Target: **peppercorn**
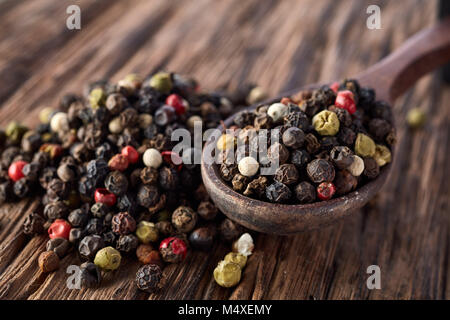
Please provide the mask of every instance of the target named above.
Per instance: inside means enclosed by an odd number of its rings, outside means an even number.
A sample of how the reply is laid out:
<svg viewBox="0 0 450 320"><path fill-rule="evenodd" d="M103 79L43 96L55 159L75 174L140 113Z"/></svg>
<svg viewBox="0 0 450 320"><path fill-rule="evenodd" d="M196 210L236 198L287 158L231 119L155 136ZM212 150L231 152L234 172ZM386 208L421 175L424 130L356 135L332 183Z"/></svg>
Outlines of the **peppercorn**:
<svg viewBox="0 0 450 320"><path fill-rule="evenodd" d="M113 156L108 163L108 166L111 171L117 170L118 171L124 171L128 168L129 164L128 158L125 156L121 154L116 154L118 155Z"/></svg>
<svg viewBox="0 0 450 320"><path fill-rule="evenodd" d="M254 175L258 172L259 168L259 164L257 160L255 158L251 157L245 157L240 160L238 165L238 169L241 174L246 177L250 177Z"/></svg>
<svg viewBox="0 0 450 320"><path fill-rule="evenodd" d="M30 184L30 180L29 182L26 178L22 178L14 183L13 187L13 191L16 196L21 199L25 198L28 194L30 190L31 185Z"/></svg>
<svg viewBox="0 0 450 320"><path fill-rule="evenodd" d="M97 252L105 246L104 242L101 236L97 235L88 235L83 238L80 242L78 248L78 250L82 258L87 260L91 260L95 257L96 257Z"/></svg>
<svg viewBox="0 0 450 320"><path fill-rule="evenodd" d="M71 227L71 225L66 221L62 219L56 219L50 226L48 230L49 237L52 239L56 238L60 238L69 239L69 235Z"/></svg>
<svg viewBox="0 0 450 320"><path fill-rule="evenodd" d="M182 261L186 258L187 252L187 246L185 242L181 239L176 237L170 237L163 240L160 244L159 250L164 261L170 263L178 263Z"/></svg>
<svg viewBox="0 0 450 320"><path fill-rule="evenodd" d="M355 152L358 156L365 157L372 157L375 155L376 147L375 142L368 136L364 134L360 133L358 133L355 143Z"/></svg>
<svg viewBox="0 0 450 320"><path fill-rule="evenodd" d="M68 240L63 238L55 238L48 240L48 241L46 245L46 250L49 251L53 251L57 254L59 258L63 258L67 253L70 248L70 244Z"/></svg>
<svg viewBox="0 0 450 320"><path fill-rule="evenodd" d="M159 151L153 148L149 148L151 149L147 149L143 155L143 160L144 164L148 167L151 167L157 169L162 163L162 157Z"/></svg>
<svg viewBox="0 0 450 320"><path fill-rule="evenodd" d="M243 233L239 238L239 239L234 242L232 246L233 252L235 252L243 255L247 257L251 255L253 253L254 245L253 239L249 233Z"/></svg>
<svg viewBox="0 0 450 320"><path fill-rule="evenodd" d="M249 182L246 188L243 193L246 196L261 198L265 193L266 188L268 184L268 179L264 176L260 176L250 181L252 182Z"/></svg>
<svg viewBox="0 0 450 320"><path fill-rule="evenodd" d="M155 225L158 230L159 234L163 235L168 236L175 234L176 232L175 228L173 226L170 221L160 221L155 224Z"/></svg>
<svg viewBox="0 0 450 320"><path fill-rule="evenodd" d="M213 274L215 279L216 283L223 287L228 288L235 286L240 282L241 276L241 266L233 262L227 261L221 261L214 270Z"/></svg>
<svg viewBox="0 0 450 320"><path fill-rule="evenodd" d="M352 163L347 168L347 169L353 176L357 177L361 175L363 173L364 169L364 163L363 159L358 156L354 155L352 157Z"/></svg>
<svg viewBox="0 0 450 320"><path fill-rule="evenodd" d="M86 234L84 230L80 228L71 228L69 235L69 242L73 244L75 244L79 242L80 240L86 236Z"/></svg>
<svg viewBox="0 0 450 320"><path fill-rule="evenodd" d="M337 108L341 108L346 110L351 114L353 114L356 110L355 98L353 92L349 90L338 91L336 98L335 105Z"/></svg>
<svg viewBox="0 0 450 320"><path fill-rule="evenodd" d="M277 181L276 181L270 185L266 188L266 195L267 199L271 202L280 203L284 203L290 200L292 194L289 188L289 187L282 183Z"/></svg>
<svg viewBox="0 0 450 320"><path fill-rule="evenodd" d="M168 73L164 72L161 72L154 74L150 80L149 85L156 90L164 94L165 94L169 93L172 89L173 84L172 82L171 75Z"/></svg>
<svg viewBox="0 0 450 320"><path fill-rule="evenodd" d="M308 182L304 181L302 182L296 186L295 190L295 194L298 201L302 204L310 203L315 201L316 199L316 190L314 186Z"/></svg>
<svg viewBox="0 0 450 320"><path fill-rule="evenodd" d="M127 234L125 235L121 235L117 241L116 245L116 249L120 251L125 253L129 253L135 250L139 244L139 241L137 237L132 234Z"/></svg>
<svg viewBox="0 0 450 320"><path fill-rule="evenodd" d="M373 136L376 141L378 141L382 142L388 133L389 133L392 128L389 122L383 119L380 119L376 118L371 120L370 121L368 125L370 134Z"/></svg>
<svg viewBox="0 0 450 320"><path fill-rule="evenodd" d="M136 231L136 235L140 241L141 242L145 244L147 244L150 242L155 242L157 241L159 236L159 232L154 223L146 221L140 221L137 227Z"/></svg>
<svg viewBox="0 0 450 320"><path fill-rule="evenodd" d="M38 163L32 163L34 162L26 164L23 168L22 171L22 172L24 176L28 181L32 182L36 182L38 179L39 178L40 166Z"/></svg>
<svg viewBox="0 0 450 320"><path fill-rule="evenodd" d="M117 202L117 198L115 194L110 192L105 188L99 188L95 190L95 196L94 194L95 202L98 203L102 203L110 207L114 206Z"/></svg>
<svg viewBox="0 0 450 320"><path fill-rule="evenodd" d="M101 279L101 274L99 269L94 263L90 262L86 262L80 265L79 274L80 286L83 288L92 288L100 284L102 277Z"/></svg>
<svg viewBox="0 0 450 320"><path fill-rule="evenodd" d="M282 103L275 103L271 105L270 106L267 112L267 113L272 119L275 123L280 121L288 114L289 110L288 106Z"/></svg>
<svg viewBox="0 0 450 320"><path fill-rule="evenodd" d="M136 284L139 289L146 292L150 293L157 289L162 278L162 271L159 265L153 264L146 264L139 269L136 274Z"/></svg>
<svg viewBox="0 0 450 320"><path fill-rule="evenodd" d="M104 220L96 218L92 218L91 220L90 218L86 225L84 231L88 234L99 234L103 231L104 227L103 220L104 222Z"/></svg>
<svg viewBox="0 0 450 320"><path fill-rule="evenodd" d="M173 212L172 217L172 223L176 229L180 232L190 232L195 226L197 222L197 214L194 210L189 207L185 206L180 206Z"/></svg>
<svg viewBox="0 0 450 320"><path fill-rule="evenodd" d="M238 166L235 164L228 164L222 163L219 171L221 176L223 180L227 181L231 181L233 178L238 172Z"/></svg>
<svg viewBox="0 0 450 320"><path fill-rule="evenodd" d="M193 248L205 251L207 251L213 246L214 240L216 234L216 230L211 226L206 226L208 227L201 227L194 230L189 236L189 242L192 246Z"/></svg>
<svg viewBox="0 0 450 320"><path fill-rule="evenodd" d="M320 149L321 146L320 143L315 135L311 133L309 133L305 136L305 140L306 150L309 154L313 154L317 153Z"/></svg>
<svg viewBox="0 0 450 320"><path fill-rule="evenodd" d="M27 131L23 136L21 142L21 146L23 151L30 153L34 152L38 150L42 142L41 140L41 136L39 133L32 131Z"/></svg>
<svg viewBox="0 0 450 320"><path fill-rule="evenodd" d="M364 170L363 172L364 176L368 178L369 179L374 179L378 176L380 172L380 168L378 164L375 159L371 158L364 158Z"/></svg>
<svg viewBox="0 0 450 320"><path fill-rule="evenodd" d="M283 133L282 138L283 144L287 146L287 147L291 147L295 149L299 148L303 146L305 136L304 132L300 129L296 127L292 127L290 128L289 128Z"/></svg>
<svg viewBox="0 0 450 320"><path fill-rule="evenodd" d="M240 225L227 218L222 221L222 222L219 227L219 231L222 239L227 242L231 242L237 239L240 235L244 233L245 229Z"/></svg>
<svg viewBox="0 0 450 320"><path fill-rule="evenodd" d="M357 188L358 181L356 177L352 175L349 171L345 170L342 170L337 172L334 182L335 188L336 186L336 193L339 195L343 195L352 191Z"/></svg>
<svg viewBox="0 0 450 320"><path fill-rule="evenodd" d="M275 180L282 183L286 185L290 185L294 184L298 181L299 177L299 175L298 171L295 166L296 165L290 164L283 164L275 171L274 180Z"/></svg>
<svg viewBox="0 0 450 320"><path fill-rule="evenodd" d="M9 178L15 182L21 179L25 176L23 173L23 169L28 163L24 161L16 161L9 166L8 173Z"/></svg>
<svg viewBox="0 0 450 320"><path fill-rule="evenodd" d="M135 231L136 229L136 223L133 217L127 212L120 212L112 217L112 231L118 234L122 235L130 233Z"/></svg>
<svg viewBox="0 0 450 320"><path fill-rule="evenodd" d="M176 190L179 186L179 176L176 170L172 168L164 167L162 167L159 171L159 184L163 190Z"/></svg>
<svg viewBox="0 0 450 320"><path fill-rule="evenodd" d="M92 109L96 109L105 104L106 100L106 94L104 90L102 88L98 87L96 88L94 88L89 94L89 102Z"/></svg>
<svg viewBox="0 0 450 320"><path fill-rule="evenodd" d="M128 104L127 99L121 94L117 93L113 93L108 96L106 100L106 107L111 114L114 115L118 115Z"/></svg>
<svg viewBox="0 0 450 320"><path fill-rule="evenodd" d="M312 161L307 165L307 173L310 179L315 183L319 183L327 181L333 181L335 176L335 171L333 166L329 161L321 159L316 159Z"/></svg>
<svg viewBox="0 0 450 320"><path fill-rule="evenodd" d="M25 234L30 235L39 234L44 232L45 230L44 226L45 222L44 218L36 212L33 212L28 215L24 221L23 226L23 230Z"/></svg>
<svg viewBox="0 0 450 320"><path fill-rule="evenodd" d="M99 218L104 218L109 212L109 207L103 203L96 203L91 206L90 211L94 217Z"/></svg>
<svg viewBox="0 0 450 320"><path fill-rule="evenodd" d="M142 185L139 189L137 196L137 198L138 204L146 208L150 208L158 203L158 202L160 198L160 194L157 187L152 185Z"/></svg>
<svg viewBox="0 0 450 320"><path fill-rule="evenodd" d="M329 182L322 182L317 188L317 194L319 199L324 200L328 200L332 198L336 191L336 189L333 183Z"/></svg>
<svg viewBox="0 0 450 320"><path fill-rule="evenodd" d="M67 184L63 181L59 179L55 178L50 181L47 186L47 194L52 201L58 201L66 199L68 197L70 190L68 184Z"/></svg>
<svg viewBox="0 0 450 320"><path fill-rule="evenodd" d="M391 153L389 149L386 146L377 144L375 149L375 153L373 156L373 157L376 161L380 167L381 167L391 162Z"/></svg>
<svg viewBox="0 0 450 320"><path fill-rule="evenodd" d="M208 201L201 201L199 205L198 206L197 211L198 215L204 219L209 221L214 219L216 216L218 212L217 208L212 202Z"/></svg>
<svg viewBox="0 0 450 320"><path fill-rule="evenodd" d="M48 220L53 221L57 219L66 218L69 213L69 208L61 201L55 201L57 202L52 202L47 204L44 208L44 215Z"/></svg>
<svg viewBox="0 0 450 320"><path fill-rule="evenodd" d="M108 247L103 248L98 251L95 256L94 263L100 268L106 271L110 271L118 269L120 265L121 261L121 257L120 252L115 249L112 247L108 246Z"/></svg>
<svg viewBox="0 0 450 320"><path fill-rule="evenodd" d="M119 171L114 171L110 173L109 173L105 180L105 186L108 191L118 196L125 194L128 189L128 180L126 176L122 173Z"/></svg>
<svg viewBox="0 0 450 320"><path fill-rule="evenodd" d="M324 110L317 114L313 117L312 121L314 128L320 135L325 136L333 136L337 134L339 130L340 125L339 120L336 113L326 110Z"/></svg>
<svg viewBox="0 0 450 320"><path fill-rule="evenodd" d="M348 167L353 162L353 158L352 157L353 153L348 147L344 146L336 146L331 150L330 154L330 158L336 166L336 167L340 169L344 169Z"/></svg>
<svg viewBox="0 0 450 320"><path fill-rule="evenodd" d="M288 150L284 145L277 142L274 142L270 147L268 151L268 157L272 162L277 163L277 161L279 165L286 163L289 158L290 154Z"/></svg>
<svg viewBox="0 0 450 320"><path fill-rule="evenodd" d="M227 254L224 259L225 262L231 262L237 264L242 269L246 266L247 260L247 256L237 252L231 252Z"/></svg>
<svg viewBox="0 0 450 320"><path fill-rule="evenodd" d="M40 270L44 273L52 272L53 271L58 269L59 267L59 259L57 255L54 251L45 251L40 254L38 259L38 263Z"/></svg>
<svg viewBox="0 0 450 320"><path fill-rule="evenodd" d="M222 134L218 140L216 145L218 150L222 151L231 149L232 147L233 149L236 144L236 138L230 134Z"/></svg>
<svg viewBox="0 0 450 320"><path fill-rule="evenodd" d="M155 250L154 250L152 246L148 244L140 244L136 250L136 255L139 261L144 264L156 264L160 266L162 269L163 265L159 251Z"/></svg>

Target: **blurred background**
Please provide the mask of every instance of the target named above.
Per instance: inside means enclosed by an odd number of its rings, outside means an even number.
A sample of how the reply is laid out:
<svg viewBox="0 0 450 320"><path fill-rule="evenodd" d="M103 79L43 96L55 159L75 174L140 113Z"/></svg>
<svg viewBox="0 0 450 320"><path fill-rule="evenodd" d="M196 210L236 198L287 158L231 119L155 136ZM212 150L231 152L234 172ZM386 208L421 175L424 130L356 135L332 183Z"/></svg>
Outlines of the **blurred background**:
<svg viewBox="0 0 450 320"><path fill-rule="evenodd" d="M39 110L46 106L55 106L65 92L82 92L86 82L107 78L116 81L131 72L147 75L160 69L193 75L206 89L226 88L233 89L250 82L260 85L269 96L313 82L337 80L357 74L393 51L417 31L435 24L438 18L439 1L411 0L344 0L340 1L312 0L226 0L222 1L206 0L187 1L177 0L0 0L0 126L15 118L29 125L36 124ZM194 290L191 286L174 290L168 287L161 298L214 298L335 299L426 298L445 299L450 297L450 279L449 256L450 230L448 168L450 125L448 107L450 87L444 84L439 72L426 76L393 106L399 131L396 159L390 181L375 201L362 210L361 214L327 229L287 238L268 236L258 238L257 247L263 250L254 257L253 275L241 287L230 293L211 286L209 269L199 268ZM419 107L427 113L428 121L422 130L410 131L405 124L406 113L413 107ZM368 290L365 285L367 265L379 264L383 273L382 290ZM81 10L81 30L67 30L67 6L77 4ZM381 9L381 29L369 30L366 25L368 5L378 5ZM48 290L34 289L33 298L63 298L57 291L48 296ZM126 290L118 292L113 288L106 288L103 297L126 298ZM179 280L179 272L187 266L180 266L169 274L173 281Z"/></svg>

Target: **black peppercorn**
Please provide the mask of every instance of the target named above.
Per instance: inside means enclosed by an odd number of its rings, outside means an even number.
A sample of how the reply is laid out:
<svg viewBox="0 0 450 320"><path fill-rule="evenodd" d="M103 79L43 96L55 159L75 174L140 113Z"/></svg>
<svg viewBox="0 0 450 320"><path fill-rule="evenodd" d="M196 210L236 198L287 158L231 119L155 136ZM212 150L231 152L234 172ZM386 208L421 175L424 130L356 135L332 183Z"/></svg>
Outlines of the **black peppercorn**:
<svg viewBox="0 0 450 320"><path fill-rule="evenodd" d="M108 190L109 191L119 196L125 194L128 189L128 180L126 176L122 173L119 171L114 171L110 173L109 173L105 181L105 186Z"/></svg>
<svg viewBox="0 0 450 320"><path fill-rule="evenodd" d="M355 141L356 137L356 135L354 131L352 129L344 127L345 128L341 128L337 136L338 140L338 141L347 146L352 146Z"/></svg>
<svg viewBox="0 0 450 320"><path fill-rule="evenodd" d="M290 200L292 194L289 188L289 187L284 184L277 181L276 181L270 185L266 188L266 195L267 199L271 202L280 203L284 203Z"/></svg>
<svg viewBox="0 0 450 320"><path fill-rule="evenodd" d="M118 198L118 200L116 204L117 209L122 212L127 212L132 215L134 215L137 209L138 205L134 197L131 193L126 193ZM162 195L160 199L163 197Z"/></svg>
<svg viewBox="0 0 450 320"><path fill-rule="evenodd" d="M58 167L57 172L58 177L64 182L70 182L75 180L77 176L77 169L74 165L68 164L63 164Z"/></svg>
<svg viewBox="0 0 450 320"><path fill-rule="evenodd" d="M376 160L372 158L364 158L364 168L363 175L369 179L374 179L378 176L380 172L380 168Z"/></svg>
<svg viewBox="0 0 450 320"><path fill-rule="evenodd" d="M97 252L101 249L105 247L105 245L103 239L98 235L88 235L83 238L80 242L78 248L81 257L86 260L93 260Z"/></svg>
<svg viewBox="0 0 450 320"><path fill-rule="evenodd" d="M132 252L136 249L139 243L139 241L137 237L132 234L128 234L126 235L121 235L117 241L116 244L116 249L123 252L127 253Z"/></svg>
<svg viewBox="0 0 450 320"><path fill-rule="evenodd" d="M104 228L103 222L101 219L95 218L93 218L89 220L84 230L86 233L87 234L101 234Z"/></svg>
<svg viewBox="0 0 450 320"><path fill-rule="evenodd" d="M295 166L296 165L290 164L282 164L276 171L274 176L274 180L275 180L282 183L286 185L290 185L294 184L298 181L299 177L299 175L298 171Z"/></svg>
<svg viewBox="0 0 450 320"><path fill-rule="evenodd" d="M41 168L39 163L32 162L27 164L26 164L22 170L22 172L27 180L33 182L37 181L39 177L40 168Z"/></svg>
<svg viewBox="0 0 450 320"><path fill-rule="evenodd" d="M24 233L28 235L31 235L43 233L45 230L44 226L45 222L45 220L42 216L37 213L33 212L28 215L24 221L23 228Z"/></svg>
<svg viewBox="0 0 450 320"><path fill-rule="evenodd" d="M172 235L176 233L176 231L174 227L171 223L170 221L160 221L155 224L155 225L161 235L167 236Z"/></svg>
<svg viewBox="0 0 450 320"><path fill-rule="evenodd" d="M333 181L335 176L335 171L333 166L329 161L321 159L317 159L310 162L307 166L307 172L309 177L314 183L329 182Z"/></svg>
<svg viewBox="0 0 450 320"><path fill-rule="evenodd" d="M109 231L102 234L102 237L105 243L105 246L111 246L115 247L116 246L116 242L118 237L113 231Z"/></svg>
<svg viewBox="0 0 450 320"><path fill-rule="evenodd" d="M316 199L316 190L314 186L308 182L304 181L297 185L295 189L295 193L296 197L301 204L304 204L314 202Z"/></svg>
<svg viewBox="0 0 450 320"><path fill-rule="evenodd" d="M162 277L162 273L161 269L158 265L154 264L148 264L143 266L137 271L136 276L136 284L139 289L148 293L152 292L157 289Z"/></svg>
<svg viewBox="0 0 450 320"><path fill-rule="evenodd" d="M176 190L179 186L179 178L178 173L175 169L166 167L164 167L159 170L159 183L161 187L165 190Z"/></svg>
<svg viewBox="0 0 450 320"><path fill-rule="evenodd" d="M63 258L66 255L70 248L70 244L68 240L64 238L52 238L54 239L49 239L46 245L46 250L49 251L53 251L57 254L59 258Z"/></svg>
<svg viewBox="0 0 450 320"><path fill-rule="evenodd" d="M85 231L81 228L71 228L69 234L69 242L73 244L77 244L80 240L84 238L86 235Z"/></svg>
<svg viewBox="0 0 450 320"><path fill-rule="evenodd" d="M208 201L202 201L199 205L197 209L197 212L199 216L206 220L213 220L216 216L218 212L218 210L217 208L212 202Z"/></svg>
<svg viewBox="0 0 450 320"><path fill-rule="evenodd" d="M227 181L231 181L235 175L239 172L236 164L228 164L222 163L220 167L220 174L223 180Z"/></svg>
<svg viewBox="0 0 450 320"><path fill-rule="evenodd" d="M306 167L307 164L311 161L311 157L307 151L305 150L294 150L291 154L291 160L290 158L291 163L295 165L298 169L302 169Z"/></svg>
<svg viewBox="0 0 450 320"><path fill-rule="evenodd" d="M137 198L138 204L146 208L149 208L157 204L159 200L160 196L159 192L157 187L152 185L142 185L139 189L137 196Z"/></svg>
<svg viewBox="0 0 450 320"><path fill-rule="evenodd" d="M101 274L99 268L94 263L90 262L86 262L80 265L80 271L79 275L80 285L83 288L91 288L97 286L101 281Z"/></svg>
<svg viewBox="0 0 450 320"><path fill-rule="evenodd" d="M317 153L320 149L321 146L320 143L315 135L311 133L308 133L305 137L305 142L306 150L309 154L313 154Z"/></svg>
<svg viewBox="0 0 450 320"><path fill-rule="evenodd" d="M307 115L299 109L297 107L298 111L288 113L284 118L284 125L293 127L297 127L303 131L307 131L308 130L310 126L310 122Z"/></svg>
<svg viewBox="0 0 450 320"><path fill-rule="evenodd" d="M247 187L243 193L245 196L261 198L264 196L266 188L267 188L268 184L268 179L264 176L259 176L251 181L247 186Z"/></svg>
<svg viewBox="0 0 450 320"><path fill-rule="evenodd" d="M238 224L227 218L225 218L220 225L219 228L220 235L223 240L227 242L231 242L238 239L245 231L244 227Z"/></svg>
<svg viewBox="0 0 450 320"><path fill-rule="evenodd" d="M336 167L340 169L344 169L351 165L353 161L353 153L348 147L342 146L337 146L332 149L330 153L330 158L336 166Z"/></svg>
<svg viewBox="0 0 450 320"><path fill-rule="evenodd" d="M127 212L120 212L112 217L111 225L112 229L112 231L118 234L122 235L130 233L135 231L136 229L136 222L132 216Z"/></svg>
<svg viewBox="0 0 450 320"><path fill-rule="evenodd" d="M154 168L150 167L144 167L140 172L140 178L143 184L156 184L158 180L158 170Z"/></svg>
<svg viewBox="0 0 450 320"><path fill-rule="evenodd" d="M279 165L280 165L284 164L289 158L290 154L288 150L284 145L277 142L274 142L270 147L268 151L268 156L271 161L276 163L277 161Z"/></svg>
<svg viewBox="0 0 450 320"><path fill-rule="evenodd" d="M370 121L368 125L370 134L372 135L375 140L379 142L383 142L386 135L390 132L392 128L389 122L383 119L375 118Z"/></svg>
<svg viewBox="0 0 450 320"><path fill-rule="evenodd" d="M69 213L68 220L72 227L83 227L86 225L89 218L89 216L87 212L81 209L76 209Z"/></svg>
<svg viewBox="0 0 450 320"><path fill-rule="evenodd" d="M195 229L190 235L189 238L189 242L192 246L193 248L205 251L207 251L212 247L216 233L215 227L211 226L206 226L208 227L203 227Z"/></svg>
<svg viewBox="0 0 450 320"><path fill-rule="evenodd" d="M67 199L68 196L70 191L68 184L67 184L63 181L59 179L55 178L50 181L47 186L46 191L47 189L47 194L50 200L53 201L58 201Z"/></svg>
<svg viewBox="0 0 450 320"><path fill-rule="evenodd" d="M283 133L282 138L283 144L289 147L296 149L302 147L304 142L305 136L304 132L300 129L296 127L292 127L290 128L289 128Z"/></svg>
<svg viewBox="0 0 450 320"><path fill-rule="evenodd" d="M22 178L14 183L13 187L13 191L16 196L21 199L26 197L29 193L30 191L31 185L30 181L26 178Z"/></svg>
<svg viewBox="0 0 450 320"><path fill-rule="evenodd" d="M69 212L69 208L61 201L55 201L57 202L52 202L46 205L44 209L44 216L50 221L52 221L56 219L64 219L68 216Z"/></svg>
<svg viewBox="0 0 450 320"><path fill-rule="evenodd" d="M334 184L336 188L336 193L339 195L343 195L353 190L357 187L357 178L353 176L350 172L346 170L342 170L337 172L334 182Z"/></svg>

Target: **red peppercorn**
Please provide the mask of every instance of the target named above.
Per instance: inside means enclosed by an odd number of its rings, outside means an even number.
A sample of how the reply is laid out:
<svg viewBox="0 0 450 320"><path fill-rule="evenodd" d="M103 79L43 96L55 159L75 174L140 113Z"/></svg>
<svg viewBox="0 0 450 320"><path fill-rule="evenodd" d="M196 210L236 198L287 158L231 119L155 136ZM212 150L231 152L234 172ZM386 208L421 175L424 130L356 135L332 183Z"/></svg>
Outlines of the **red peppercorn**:
<svg viewBox="0 0 450 320"><path fill-rule="evenodd" d="M17 161L13 163L12 163L9 168L8 170L8 174L11 180L12 180L15 182L19 180L24 177L24 175L22 171L23 169L28 163L24 161Z"/></svg>
<svg viewBox="0 0 450 320"><path fill-rule="evenodd" d="M70 231L72 227L71 226L66 220L60 219L56 219L50 226L48 230L49 237L52 239L57 238L63 238L68 240L69 239Z"/></svg>
<svg viewBox="0 0 450 320"><path fill-rule="evenodd" d="M336 93L338 92L339 86L339 82L334 82L334 83L330 85L330 88Z"/></svg>
<svg viewBox="0 0 450 320"><path fill-rule="evenodd" d="M176 153L171 151L165 151L161 152L161 156L162 156L164 161L169 164L174 165L178 171L180 171L182 167L182 160L180 156Z"/></svg>
<svg viewBox="0 0 450 320"><path fill-rule="evenodd" d="M114 156L113 156L108 163L109 168L113 171L116 170L120 171L124 171L128 168L129 164L129 162L128 157L122 154L118 154Z"/></svg>
<svg viewBox="0 0 450 320"><path fill-rule="evenodd" d="M127 158L129 163L134 164L138 162L139 158L139 154L135 148L131 146L126 146L122 149L121 154Z"/></svg>
<svg viewBox="0 0 450 320"><path fill-rule="evenodd" d="M176 237L170 237L163 240L160 244L159 250L163 258L166 262L176 263L181 261L185 259L187 254L187 246L185 242L181 239Z"/></svg>
<svg viewBox="0 0 450 320"><path fill-rule="evenodd" d="M332 198L336 191L336 188L333 183L329 182L322 182L317 188L317 194L320 200L328 200Z"/></svg>
<svg viewBox="0 0 450 320"><path fill-rule="evenodd" d="M356 106L353 93L349 90L338 91L337 96L335 102L335 107L347 110L350 114L353 114L356 110Z"/></svg>
<svg viewBox="0 0 450 320"><path fill-rule="evenodd" d="M179 95L175 94L170 94L166 99L166 104L171 106L174 108L177 115L181 115L185 113L187 109L186 104L186 103Z"/></svg>
<svg viewBox="0 0 450 320"><path fill-rule="evenodd" d="M117 200L116 195L113 193L112 193L105 188L100 188L96 189L94 197L96 203L102 203L110 207L115 205Z"/></svg>

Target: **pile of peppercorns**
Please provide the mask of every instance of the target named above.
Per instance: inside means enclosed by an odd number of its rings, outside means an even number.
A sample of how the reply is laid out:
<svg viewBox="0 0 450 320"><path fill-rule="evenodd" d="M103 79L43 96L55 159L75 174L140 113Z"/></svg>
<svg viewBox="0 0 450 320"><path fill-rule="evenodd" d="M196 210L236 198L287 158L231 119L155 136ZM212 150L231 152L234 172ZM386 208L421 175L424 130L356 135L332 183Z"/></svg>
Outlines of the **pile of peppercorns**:
<svg viewBox="0 0 450 320"><path fill-rule="evenodd" d="M209 250L217 237L231 243L245 232L244 228L223 217L211 201L202 185L199 164L183 164L182 157L192 157L197 150L190 148L186 154L178 155L172 152L171 132L182 127L193 133L194 124L201 122L204 129L216 128L221 120L231 114L235 106L247 105L263 98L259 87L248 86L232 95L199 92L196 80L172 73L160 72L145 80L135 74L129 75L115 84L105 81L98 81L89 85L84 96L70 94L63 97L58 110L46 108L40 112L41 125L32 130L14 121L4 131L0 131L0 204L35 195L42 194L42 207L26 217L23 228L25 234L32 235L48 232L50 239L38 262L42 272L50 272L58 268L60 260L74 248L80 259L80 281L82 287L92 287L100 284L102 273L119 268L123 255L135 256L144 266L136 273L136 283L139 289L150 291L157 289L165 263L176 263L185 259L189 248Z"/></svg>
<svg viewBox="0 0 450 320"><path fill-rule="evenodd" d="M310 203L320 200L328 200L335 196L344 195L378 176L382 167L391 161L391 148L395 141L395 133L392 121L391 107L385 102L376 100L374 89L360 87L356 80L347 80L312 91L303 91L293 96L284 98L278 103L258 106L254 111L243 111L234 116L234 124L217 140L217 150L219 150L220 175L234 190L246 196L275 203L302 204ZM280 139L274 140L270 135L261 143L260 133L265 129L278 129ZM279 164L273 174L261 174L261 169L269 167L275 163ZM267 143L267 153L260 153L260 147Z"/></svg>

